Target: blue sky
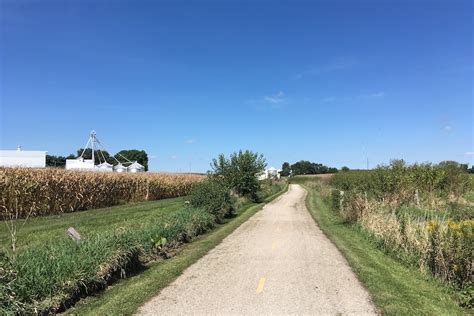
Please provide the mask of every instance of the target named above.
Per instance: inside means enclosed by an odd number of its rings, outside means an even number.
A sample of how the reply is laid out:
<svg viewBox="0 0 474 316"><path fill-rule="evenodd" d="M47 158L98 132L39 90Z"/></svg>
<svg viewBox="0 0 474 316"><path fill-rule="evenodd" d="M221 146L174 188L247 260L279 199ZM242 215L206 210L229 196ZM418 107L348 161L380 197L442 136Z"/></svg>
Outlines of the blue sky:
<svg viewBox="0 0 474 316"><path fill-rule="evenodd" d="M25 150L47 150L50 154L67 155L85 144L90 130L94 128L111 153L126 148L145 149L150 156L150 168L157 171L206 171L212 158L219 154L247 148L265 154L269 164L278 167L285 161L293 162L304 159L339 167L364 168L368 157L371 166L401 157L410 162L452 160L473 163L474 152L473 111L473 7L471 1L349 1L280 2L182 1L175 2L145 1L33 1L2 0L1 5L0 149L15 149L20 143Z"/></svg>

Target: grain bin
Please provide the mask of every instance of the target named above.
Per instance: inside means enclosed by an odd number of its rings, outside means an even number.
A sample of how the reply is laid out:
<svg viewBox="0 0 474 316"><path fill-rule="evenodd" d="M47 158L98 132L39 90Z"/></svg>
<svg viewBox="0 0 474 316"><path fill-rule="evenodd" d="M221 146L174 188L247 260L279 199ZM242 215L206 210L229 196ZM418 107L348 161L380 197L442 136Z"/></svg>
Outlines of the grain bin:
<svg viewBox="0 0 474 316"><path fill-rule="evenodd" d="M145 170L144 166L135 161L128 167L128 172L136 173L139 172L144 172Z"/></svg>
<svg viewBox="0 0 474 316"><path fill-rule="evenodd" d="M95 167L97 167L98 171L105 172L112 172L113 170L113 165L110 164L106 162L104 162L99 164Z"/></svg>
<svg viewBox="0 0 474 316"><path fill-rule="evenodd" d="M115 166L114 167L114 171L119 173L123 173L127 172L127 167L124 166L120 163Z"/></svg>

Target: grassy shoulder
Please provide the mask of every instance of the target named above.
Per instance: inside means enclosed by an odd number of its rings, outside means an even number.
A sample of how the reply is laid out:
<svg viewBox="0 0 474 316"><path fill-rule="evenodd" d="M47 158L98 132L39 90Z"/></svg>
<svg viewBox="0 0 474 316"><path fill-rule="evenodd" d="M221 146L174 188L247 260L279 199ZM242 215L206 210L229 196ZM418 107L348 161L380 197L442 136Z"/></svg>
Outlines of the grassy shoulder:
<svg viewBox="0 0 474 316"><path fill-rule="evenodd" d="M370 293L375 304L382 313L393 315L418 314L429 315L439 314L446 315L461 315L465 312L457 304L450 289L434 278L424 275L417 270L408 267L381 251L370 238L361 231L356 229L352 226L345 224L341 217L334 213L323 199L317 188L311 185L312 180L296 179L292 182L302 184L308 192L306 203L309 211L322 230L332 241L346 258L359 279Z"/></svg>
<svg viewBox="0 0 474 316"><path fill-rule="evenodd" d="M39 246L52 242L68 238L65 231L70 227L74 227L82 234L86 236L97 233L112 232L118 229L131 228L138 228L144 223L162 218L182 208L183 207L185 198L173 198L162 200L133 203L124 205L65 214L31 218L23 225L24 220L19 220L18 227L21 227L18 232L17 239L18 250L20 251ZM0 251L9 251L11 242L9 233L6 226L0 222Z"/></svg>
<svg viewBox="0 0 474 316"><path fill-rule="evenodd" d="M157 294L174 280L188 267L198 260L262 208L264 204L269 202L286 192L288 186L286 184L281 190L269 196L261 203L249 203L242 205L237 209L236 216L226 220L215 229L205 234L198 237L190 243L184 245L175 256L169 259L150 263L144 271L129 278L122 280L95 296L84 299L77 303L74 307L67 310L66 314L92 315L109 314L132 314L142 305Z"/></svg>

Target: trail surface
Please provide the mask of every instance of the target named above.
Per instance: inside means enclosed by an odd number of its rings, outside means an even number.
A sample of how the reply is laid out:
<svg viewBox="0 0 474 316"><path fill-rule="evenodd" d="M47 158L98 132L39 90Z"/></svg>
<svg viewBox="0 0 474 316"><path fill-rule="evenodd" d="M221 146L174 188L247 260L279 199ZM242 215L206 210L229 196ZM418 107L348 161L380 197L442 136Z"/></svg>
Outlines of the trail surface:
<svg viewBox="0 0 474 316"><path fill-rule="evenodd" d="M300 185L291 185L289 191L265 207L231 234L220 244L188 269L170 285L139 309L139 314L276 314L375 314L376 311L367 292L361 285L343 257L316 225L305 207L306 192Z"/></svg>

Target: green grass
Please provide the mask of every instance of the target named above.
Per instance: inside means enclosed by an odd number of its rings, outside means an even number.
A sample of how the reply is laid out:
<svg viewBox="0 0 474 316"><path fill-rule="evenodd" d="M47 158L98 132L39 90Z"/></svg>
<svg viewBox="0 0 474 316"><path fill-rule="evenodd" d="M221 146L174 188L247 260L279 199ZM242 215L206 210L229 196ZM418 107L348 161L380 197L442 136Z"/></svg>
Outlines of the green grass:
<svg viewBox="0 0 474 316"><path fill-rule="evenodd" d="M382 313L392 315L461 315L465 312L457 305L452 292L449 288L431 277L424 275L419 271L409 267L396 260L376 247L374 242L367 235L351 226L344 223L340 216L334 213L323 199L318 190L313 188L307 183L311 180L295 179L292 181L301 184L308 190L307 206L312 216L322 230L337 247L346 258L359 279L370 293L375 304Z"/></svg>
<svg viewBox="0 0 474 316"><path fill-rule="evenodd" d="M142 305L157 294L175 279L188 267L194 263L222 241L226 237L263 207L263 205L277 197L286 191L288 185L285 185L282 190L266 198L264 203L254 204L247 204L239 208L235 217L227 220L222 224L218 225L216 229L197 238L190 243L184 245L174 257L163 261L154 262L148 265L146 270L127 279L121 281L108 288L103 292L93 297L89 297L78 302L74 307L69 309L66 314L90 315L115 314L132 314Z"/></svg>
<svg viewBox="0 0 474 316"><path fill-rule="evenodd" d="M464 197L466 200L472 203L474 203L474 193L472 192L468 193L466 193Z"/></svg>
<svg viewBox="0 0 474 316"><path fill-rule="evenodd" d="M18 231L18 237L17 246L20 252L28 248L32 248L67 238L66 233L67 228L72 226L85 236L97 233L101 233L114 231L120 228L130 228L139 227L144 223L156 220L171 213L183 208L184 204L185 198L174 198L162 200L134 203L118 206L64 214L41 217L30 218L22 228ZM10 237L6 225L0 221L0 251L9 251L11 243ZM19 220L18 227L22 226L23 220Z"/></svg>

